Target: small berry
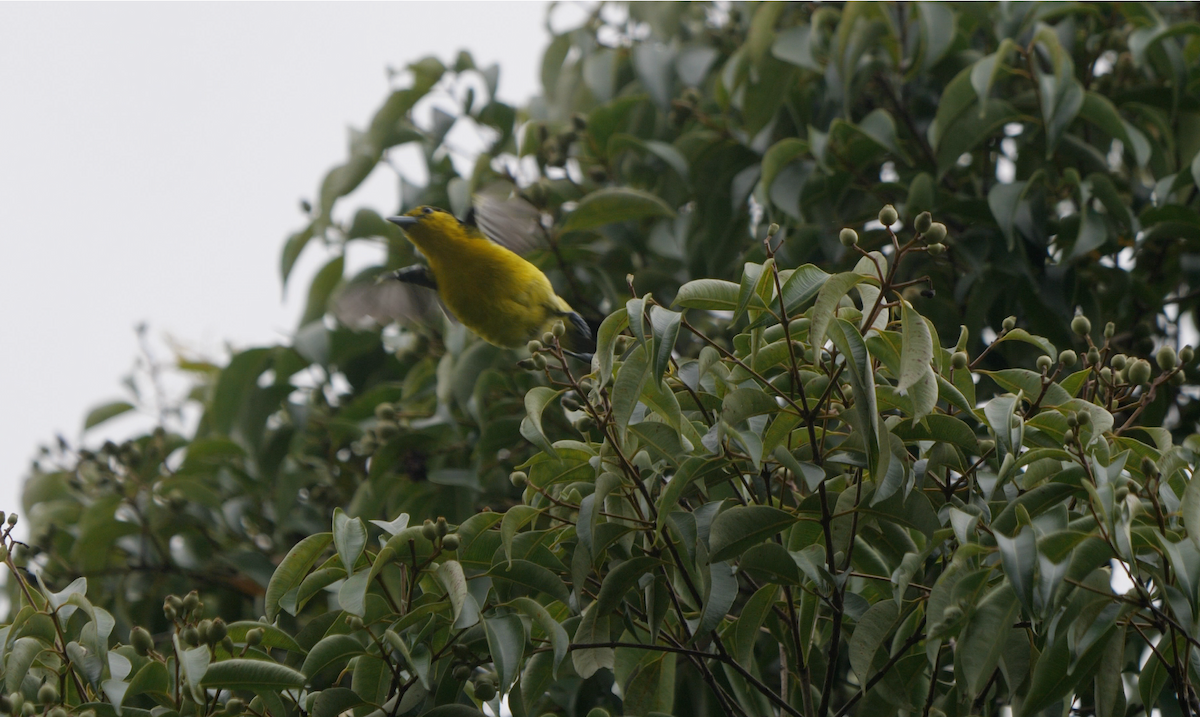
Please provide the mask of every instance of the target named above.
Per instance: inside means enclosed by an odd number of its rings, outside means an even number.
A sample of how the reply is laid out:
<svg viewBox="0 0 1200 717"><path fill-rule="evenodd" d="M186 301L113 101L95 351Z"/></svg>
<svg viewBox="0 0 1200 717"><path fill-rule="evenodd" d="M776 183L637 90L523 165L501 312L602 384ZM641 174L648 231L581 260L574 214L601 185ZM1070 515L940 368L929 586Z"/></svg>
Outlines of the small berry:
<svg viewBox="0 0 1200 717"><path fill-rule="evenodd" d="M1143 385L1149 382L1151 375L1151 367L1148 361L1141 359L1137 359L1128 369L1129 382L1135 385Z"/></svg>
<svg viewBox="0 0 1200 717"><path fill-rule="evenodd" d="M927 230L923 234L924 238L931 243L938 243L943 241L947 234L947 230L944 224L937 222L933 222Z"/></svg>
<svg viewBox="0 0 1200 717"><path fill-rule="evenodd" d="M252 628L247 631L245 638L246 644L251 647L254 647L262 643L265 635L264 629L258 628Z"/></svg>
<svg viewBox="0 0 1200 717"><path fill-rule="evenodd" d="M59 701L59 694L57 689L51 682L45 682L40 687L37 694L38 702L44 705L55 704Z"/></svg>
<svg viewBox="0 0 1200 717"><path fill-rule="evenodd" d="M1088 365L1092 367L1098 366L1100 362L1100 354L1098 349L1094 346L1093 346L1088 349L1087 355Z"/></svg>
<svg viewBox="0 0 1200 717"><path fill-rule="evenodd" d="M767 233L768 237L772 237L779 233L780 227L777 223L773 223L768 226Z"/></svg>
<svg viewBox="0 0 1200 717"><path fill-rule="evenodd" d="M448 523L444 517L439 517L435 524L436 531L438 537L445 537L449 532Z"/></svg>
<svg viewBox="0 0 1200 717"><path fill-rule="evenodd" d="M1194 350L1190 345L1186 345L1179 351L1179 358L1182 364L1190 364L1194 357Z"/></svg>
<svg viewBox="0 0 1200 717"><path fill-rule="evenodd" d="M468 665L464 664L459 664L453 668L453 678L460 681L466 681L470 676L472 672L472 668Z"/></svg>
<svg viewBox="0 0 1200 717"><path fill-rule="evenodd" d="M442 540L442 546L445 550L452 551L458 550L460 543L460 537L456 534L447 534Z"/></svg>
<svg viewBox="0 0 1200 717"><path fill-rule="evenodd" d="M1071 327L1072 331L1081 336L1085 336L1089 334L1091 330L1090 320L1085 316L1081 314L1075 316L1071 323Z"/></svg>
<svg viewBox="0 0 1200 717"><path fill-rule="evenodd" d="M1002 329L1006 332L1011 331L1015 328L1016 324L1016 316L1008 316L1002 323Z"/></svg>
<svg viewBox="0 0 1200 717"><path fill-rule="evenodd" d="M541 341L535 339L531 339L527 344L527 350L532 354L542 350L544 346Z"/></svg>
<svg viewBox="0 0 1200 717"><path fill-rule="evenodd" d="M1123 354L1115 354L1110 360L1110 364L1112 368L1118 371L1124 370L1128 362L1128 358Z"/></svg>
<svg viewBox="0 0 1200 717"><path fill-rule="evenodd" d="M523 471L514 471L510 474L509 478L512 485L518 488L524 488L528 481L528 475Z"/></svg>
<svg viewBox="0 0 1200 717"><path fill-rule="evenodd" d="M245 705L244 701L235 697L233 697L228 699L225 705L225 712L232 717L239 715L244 711Z"/></svg>
<svg viewBox="0 0 1200 717"><path fill-rule="evenodd" d="M927 250L930 256L936 257L944 254L946 250L946 246L941 243L933 243L928 245Z"/></svg>
<svg viewBox="0 0 1200 717"><path fill-rule="evenodd" d="M895 208L890 203L881 209L878 216L879 221L886 227L890 227L898 221L898 214Z"/></svg>
<svg viewBox="0 0 1200 717"><path fill-rule="evenodd" d="M1053 362L1050 356L1046 355L1043 355L1037 358L1036 364L1039 370L1043 372L1043 373L1048 372L1051 367Z"/></svg>
<svg viewBox="0 0 1200 717"><path fill-rule="evenodd" d="M431 541L435 540L438 536L436 526L431 519L426 519L423 524L421 530L422 536Z"/></svg>
<svg viewBox="0 0 1200 717"><path fill-rule="evenodd" d="M914 219L914 227L916 231L923 234L929 230L932 224L932 220L931 213L927 211L923 211Z"/></svg>
<svg viewBox="0 0 1200 717"><path fill-rule="evenodd" d="M153 638L147 630L139 626L133 628L130 632L130 644L138 655L145 657L154 649L154 643Z"/></svg>
<svg viewBox="0 0 1200 717"><path fill-rule="evenodd" d="M959 351L952 354L951 361L952 368L959 370L966 369L969 364L969 357L967 353L963 351Z"/></svg>
<svg viewBox="0 0 1200 717"><path fill-rule="evenodd" d="M381 421L394 421L396 417L396 411L394 405L390 403L381 403L375 407L374 413L377 419Z"/></svg>
<svg viewBox="0 0 1200 717"><path fill-rule="evenodd" d="M1066 368L1070 368L1076 364L1078 360L1078 354L1073 350L1068 349L1060 352L1059 361L1062 366Z"/></svg>
<svg viewBox="0 0 1200 717"><path fill-rule="evenodd" d="M843 228L839 234L839 241L844 247L848 248L858 245L859 237L855 230L851 228Z"/></svg>
<svg viewBox="0 0 1200 717"><path fill-rule="evenodd" d="M1111 321L1106 323L1103 334L1106 339L1109 339L1113 337L1115 333L1115 324Z"/></svg>
<svg viewBox="0 0 1200 717"><path fill-rule="evenodd" d="M1082 426L1086 426L1090 424L1091 418L1090 413L1086 411L1082 411L1077 414L1077 419L1078 425Z"/></svg>
<svg viewBox="0 0 1200 717"><path fill-rule="evenodd" d="M554 344L555 340L555 334L549 331L542 333L541 339L542 343L546 345L550 345Z"/></svg>
<svg viewBox="0 0 1200 717"><path fill-rule="evenodd" d="M475 684L474 692L476 697L485 702L489 701L495 697L496 693L496 686L490 681L481 681Z"/></svg>
<svg viewBox="0 0 1200 717"><path fill-rule="evenodd" d="M1173 371L1178 364L1178 357L1173 347L1165 345L1158 350L1155 357L1156 361L1159 368L1164 371Z"/></svg>

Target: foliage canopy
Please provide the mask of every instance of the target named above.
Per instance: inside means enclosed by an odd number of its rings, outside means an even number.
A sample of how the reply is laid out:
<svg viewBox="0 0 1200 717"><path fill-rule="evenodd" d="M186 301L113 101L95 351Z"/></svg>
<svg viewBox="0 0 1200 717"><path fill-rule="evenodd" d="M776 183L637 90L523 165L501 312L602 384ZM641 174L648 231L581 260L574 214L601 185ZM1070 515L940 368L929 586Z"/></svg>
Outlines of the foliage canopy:
<svg viewBox="0 0 1200 717"><path fill-rule="evenodd" d="M582 27L553 37L542 62L543 95L520 109L495 100L499 69L427 58L409 66L367 127L352 134L347 161L331 170L281 256L285 282L300 254L323 245L331 257L309 285L307 307L292 343L238 351L225 366L187 362L204 416L188 436L167 427L96 451L63 447L39 462L24 491L29 547L2 533L13 613L1 629L4 711L152 715L469 715L504 698L512 714L718 714L777 715L1046 713L1195 714L1200 707L1200 483L1195 482L1197 409L1182 386L1196 369L1178 334L1200 297L1192 291L1200 230L1200 32L1193 5L710 4L601 5ZM516 368L515 357L438 320L385 329L348 322L344 298L418 257L385 215L426 203L465 213L475 192L508 185L544 214L549 242L532 253L568 300L598 324L598 351L590 368L567 360L554 342L536 348L532 371ZM429 181L417 187L401 176L399 207L343 209L354 189L403 145L419 147ZM345 252L360 241L386 245L385 264L346 277ZM476 159L458 156L447 136L457 125L478 130L490 144ZM125 401L96 409L89 427L134 407Z"/></svg>

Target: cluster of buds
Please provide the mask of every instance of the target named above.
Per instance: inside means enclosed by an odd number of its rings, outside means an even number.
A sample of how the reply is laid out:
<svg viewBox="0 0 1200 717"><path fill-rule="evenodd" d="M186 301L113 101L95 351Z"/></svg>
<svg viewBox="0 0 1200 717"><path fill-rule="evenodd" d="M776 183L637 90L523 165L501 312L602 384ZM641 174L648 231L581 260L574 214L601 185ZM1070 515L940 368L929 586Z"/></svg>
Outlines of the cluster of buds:
<svg viewBox="0 0 1200 717"><path fill-rule="evenodd" d="M224 621L220 618L209 619L204 617L205 607L197 592L193 590L182 598L173 594L166 597L163 607L164 615L177 629L181 642L188 647L204 645L214 648L219 644L231 655L235 648ZM142 628L136 627L130 632L130 643L139 654L144 656L153 653L154 643L149 633Z"/></svg>
<svg viewBox="0 0 1200 717"><path fill-rule="evenodd" d="M440 543L442 550L456 551L461 543L458 535L451 532L445 517L438 517L436 522L426 518L421 529L422 535L431 542L436 544Z"/></svg>
<svg viewBox="0 0 1200 717"><path fill-rule="evenodd" d="M374 413L376 421L375 425L366 429L361 437L351 444L351 449L354 454L360 456L371 456L381 447L401 433L401 426L395 406L387 402L376 405Z"/></svg>
<svg viewBox="0 0 1200 717"><path fill-rule="evenodd" d="M913 227L916 232L915 240L925 243L924 250L932 256L936 257L945 253L947 247L943 242L947 235L947 229L943 223L933 221L931 213L923 210L914 220ZM885 227L891 227L899 221L899 216L895 207L889 204L884 206L878 214L878 221ZM842 229L839 235L839 241L846 248L856 247L859 242L859 234L853 229L848 227Z"/></svg>
<svg viewBox="0 0 1200 717"><path fill-rule="evenodd" d="M533 371L541 371L547 369L548 363L545 353L559 347L559 341L565 333L565 325L560 319L551 324L551 330L544 332L540 339L531 339L527 344L527 349L531 354L530 358L518 361L517 365L523 369Z"/></svg>

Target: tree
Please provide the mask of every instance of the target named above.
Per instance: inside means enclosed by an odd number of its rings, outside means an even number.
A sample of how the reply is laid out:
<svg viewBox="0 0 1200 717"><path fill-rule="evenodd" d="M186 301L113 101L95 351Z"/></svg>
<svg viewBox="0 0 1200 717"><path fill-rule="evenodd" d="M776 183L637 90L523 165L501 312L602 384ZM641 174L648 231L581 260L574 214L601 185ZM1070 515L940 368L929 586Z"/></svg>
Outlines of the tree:
<svg viewBox="0 0 1200 717"><path fill-rule="evenodd" d="M599 8L585 26L554 38L543 61L544 96L519 110L493 99L498 74L461 53L453 68L431 58L412 64L341 164L326 175L303 228L285 243L282 277L315 239L330 249L292 343L237 352L225 367L188 363L205 416L192 436L160 430L95 452L65 448L43 461L26 486L24 513L33 537L27 550L4 536L14 613L3 634L5 687L31 708L214 713L465 714L504 695L514 713L804 714L1021 712L1195 712L1199 488L1195 487L1195 407L1181 390L1194 357L1176 343L1196 300L1187 254L1198 238L1197 54L1195 6L951 5L839 6L654 4ZM430 203L464 213L475 191L510 185L547 217L548 243L534 254L569 301L599 324L593 366L569 363L553 340L534 347L534 372L452 324L413 323L395 332L332 320L379 273L417 260L397 229L368 207L337 223L333 209L399 145L422 148L430 182L400 186L399 209ZM461 175L445 136L456 122L476 126L492 143ZM343 250L352 241L386 241L387 264L345 278ZM414 105L438 99L429 127L411 120ZM1132 587L1112 592L1114 571ZM1138 685L1128 706L1122 678ZM123 408L101 407L89 424Z"/></svg>

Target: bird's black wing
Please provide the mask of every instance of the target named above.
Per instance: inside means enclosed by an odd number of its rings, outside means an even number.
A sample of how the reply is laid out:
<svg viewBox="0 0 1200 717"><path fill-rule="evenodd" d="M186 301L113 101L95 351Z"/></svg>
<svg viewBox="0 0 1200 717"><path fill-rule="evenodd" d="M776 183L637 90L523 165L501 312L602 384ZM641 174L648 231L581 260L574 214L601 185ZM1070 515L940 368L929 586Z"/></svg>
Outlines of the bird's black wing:
<svg viewBox="0 0 1200 717"><path fill-rule="evenodd" d="M372 322L381 326L399 321L412 321L427 322L436 317L439 304L432 275L425 265L415 265L393 272L382 273L379 267L366 270L349 281L338 290L332 301L332 311L339 321L348 326L358 327Z"/></svg>
<svg viewBox="0 0 1200 717"><path fill-rule="evenodd" d="M546 230L542 223L542 212L515 193L509 184L500 183L474 195L472 199L472 207L464 222L474 225L491 240L519 254L524 254L539 248L546 248L548 241Z"/></svg>

